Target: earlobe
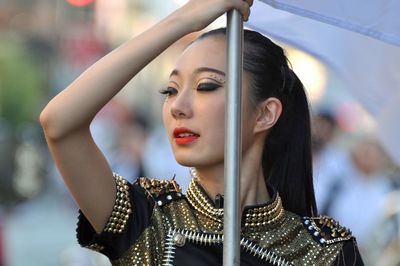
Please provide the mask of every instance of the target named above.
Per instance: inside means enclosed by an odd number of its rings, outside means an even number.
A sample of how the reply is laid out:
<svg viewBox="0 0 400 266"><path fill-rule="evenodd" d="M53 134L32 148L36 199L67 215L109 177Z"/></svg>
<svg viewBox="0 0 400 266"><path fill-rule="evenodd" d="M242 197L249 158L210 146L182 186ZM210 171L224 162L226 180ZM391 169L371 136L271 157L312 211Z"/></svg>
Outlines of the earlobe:
<svg viewBox="0 0 400 266"><path fill-rule="evenodd" d="M282 104L280 100L274 97L270 97L264 101L259 104L258 108L258 112L256 122L254 129L254 133L256 133L269 130L271 128L275 125L279 118L282 112Z"/></svg>

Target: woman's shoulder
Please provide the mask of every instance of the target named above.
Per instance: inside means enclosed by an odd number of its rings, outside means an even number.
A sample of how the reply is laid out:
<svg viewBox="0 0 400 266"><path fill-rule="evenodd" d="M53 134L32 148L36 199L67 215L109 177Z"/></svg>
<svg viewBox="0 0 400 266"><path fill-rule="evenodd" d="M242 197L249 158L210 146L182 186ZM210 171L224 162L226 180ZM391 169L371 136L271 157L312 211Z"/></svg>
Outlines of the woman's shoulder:
<svg viewBox="0 0 400 266"><path fill-rule="evenodd" d="M301 241L306 242L309 250L308 254L319 254L318 258L325 258L324 261L332 263L336 265L344 265L348 264L353 265L364 265L358 249L356 240L350 229L343 226L338 221L331 217L322 215L317 217L302 217L296 214L287 211L287 222L291 223L298 229L298 236L303 240Z"/></svg>
<svg viewBox="0 0 400 266"><path fill-rule="evenodd" d="M138 186L145 191L147 195L155 200L155 202L158 206L162 206L168 203L181 198L184 197L182 190L179 185L174 178L169 180L165 179L152 178L146 177L140 177L135 181L133 185Z"/></svg>
<svg viewBox="0 0 400 266"><path fill-rule="evenodd" d="M319 216L317 217L302 217L301 221L309 233L318 243L328 245L332 244L346 241L351 240L353 237L351 230L341 225L338 221L331 217L327 216Z"/></svg>

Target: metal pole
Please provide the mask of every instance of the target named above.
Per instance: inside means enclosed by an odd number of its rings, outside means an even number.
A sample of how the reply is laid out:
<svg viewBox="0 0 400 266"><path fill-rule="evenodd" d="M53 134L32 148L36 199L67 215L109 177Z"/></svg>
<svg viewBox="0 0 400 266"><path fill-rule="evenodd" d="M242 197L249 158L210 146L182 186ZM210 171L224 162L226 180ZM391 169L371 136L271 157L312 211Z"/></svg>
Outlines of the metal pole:
<svg viewBox="0 0 400 266"><path fill-rule="evenodd" d="M225 116L225 132L226 136L225 140L224 193L224 232L223 255L223 266L229 266L240 265L240 205L240 185L239 180L240 172L241 150L241 101L242 69L243 53L242 55L243 35L243 22L240 14L237 10L233 10L227 13L227 86Z"/></svg>

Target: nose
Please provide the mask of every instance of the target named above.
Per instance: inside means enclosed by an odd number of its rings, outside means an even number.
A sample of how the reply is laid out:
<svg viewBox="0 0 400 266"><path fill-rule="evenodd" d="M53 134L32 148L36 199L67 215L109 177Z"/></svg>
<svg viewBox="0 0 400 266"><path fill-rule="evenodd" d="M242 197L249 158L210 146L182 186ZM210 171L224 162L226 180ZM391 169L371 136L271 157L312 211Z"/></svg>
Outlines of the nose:
<svg viewBox="0 0 400 266"><path fill-rule="evenodd" d="M171 115L176 119L178 119L189 118L193 116L192 101L192 90L188 89L187 89L185 90L184 90L176 96L172 104L171 105Z"/></svg>

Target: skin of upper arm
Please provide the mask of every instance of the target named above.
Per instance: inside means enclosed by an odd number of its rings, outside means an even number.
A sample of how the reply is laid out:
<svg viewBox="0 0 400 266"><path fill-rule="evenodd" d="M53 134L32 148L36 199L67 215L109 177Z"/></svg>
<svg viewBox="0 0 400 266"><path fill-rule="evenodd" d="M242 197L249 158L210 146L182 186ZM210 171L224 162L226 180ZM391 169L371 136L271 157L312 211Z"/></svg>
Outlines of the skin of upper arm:
<svg viewBox="0 0 400 266"><path fill-rule="evenodd" d="M102 231L111 213L115 202L116 194L116 185L109 165L102 153L94 142L89 129L85 129L70 135L64 138L54 140L47 137L46 138L52 156L69 190L80 208L93 227L98 233Z"/></svg>

